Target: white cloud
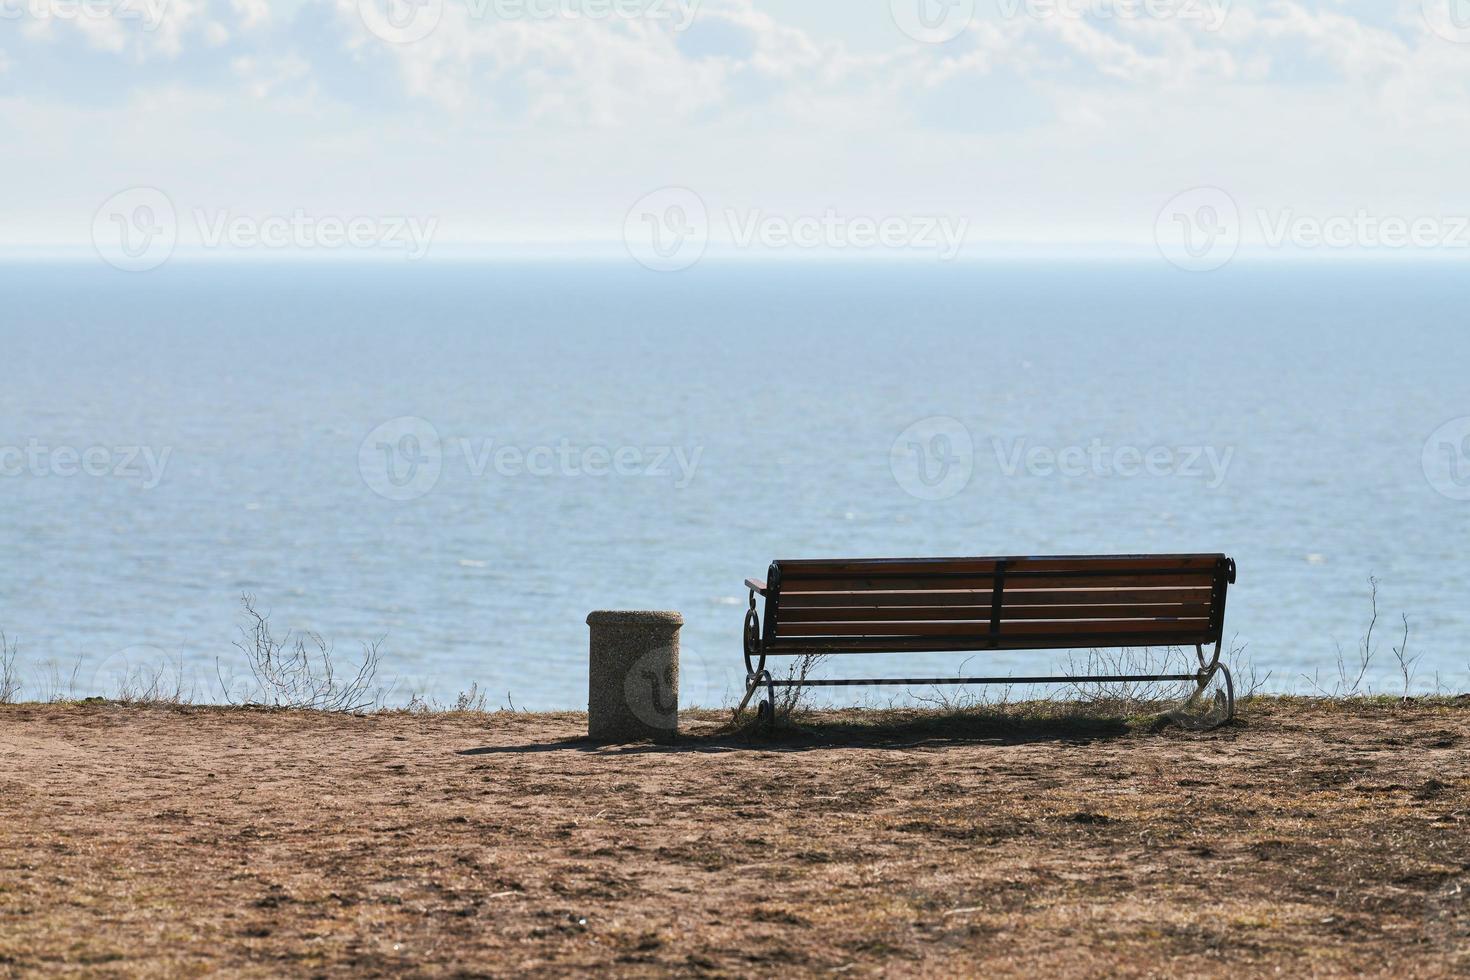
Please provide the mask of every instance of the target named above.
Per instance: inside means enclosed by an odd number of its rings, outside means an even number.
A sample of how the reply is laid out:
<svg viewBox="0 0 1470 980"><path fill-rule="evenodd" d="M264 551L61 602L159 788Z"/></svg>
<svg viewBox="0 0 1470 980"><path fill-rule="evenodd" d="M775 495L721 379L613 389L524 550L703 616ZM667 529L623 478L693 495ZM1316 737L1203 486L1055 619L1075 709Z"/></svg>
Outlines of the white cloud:
<svg viewBox="0 0 1470 980"><path fill-rule="evenodd" d="M716 206L963 211L978 237L1111 240L1145 234L1161 203L1183 188L1206 183L1228 186L1243 202L1323 200L1386 208L1461 207L1458 171L1470 136L1470 48L1434 36L1410 2L1391 15L1365 4L1236 1L1218 33L1179 19L986 18L947 45L918 45L889 27L889 44L845 40L841 6L826 23L805 15L801 25L754 0L705 0L688 32L668 21L474 18L463 0L447 0L439 29L415 44L388 44L367 30L355 0L307 0L294 9L257 0L173 0L156 32L111 19L90 26L26 21L0 56L0 127L28 120L26 153L0 162L0 175L42 184L23 221L0 221L0 235L49 233L128 183L171 184L182 201L257 191L271 207L385 208L443 215L443 237L507 239L614 235L629 204L658 185L697 187ZM52 69L66 46L67 74Z"/></svg>
<svg viewBox="0 0 1470 980"><path fill-rule="evenodd" d="M242 82L251 98L264 100L280 89L298 88L309 81L311 66L302 59L291 55L258 57L242 56L234 58L230 63L231 73Z"/></svg>
<svg viewBox="0 0 1470 980"><path fill-rule="evenodd" d="M237 16L237 22L242 29L249 31L268 24L271 20L271 9L269 0L230 0L230 4Z"/></svg>
<svg viewBox="0 0 1470 980"><path fill-rule="evenodd" d="M183 51L185 37L199 27L206 0L101 0L85 3L50 0L16 0L1 7L7 14L4 23L20 23L20 37L30 45L50 45L66 43L69 39L80 38L90 51L123 56L134 63L154 57L174 58Z"/></svg>

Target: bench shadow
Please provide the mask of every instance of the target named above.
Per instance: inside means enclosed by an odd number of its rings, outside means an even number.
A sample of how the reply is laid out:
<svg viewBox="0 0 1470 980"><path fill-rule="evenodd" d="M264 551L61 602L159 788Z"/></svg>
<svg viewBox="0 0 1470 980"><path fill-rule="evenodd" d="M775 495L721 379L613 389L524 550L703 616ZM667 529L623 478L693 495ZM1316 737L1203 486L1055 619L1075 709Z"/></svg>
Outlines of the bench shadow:
<svg viewBox="0 0 1470 980"><path fill-rule="evenodd" d="M1092 717L1029 719L1002 719L960 716L875 722L839 718L804 721L766 734L753 724L742 727L712 726L680 734L676 742L664 744L649 741L626 743L596 741L587 737L518 745L477 747L455 751L459 755L468 756L532 754L569 751L613 755L658 753L793 752L840 749L895 750L931 749L963 745L1011 746L1047 742L1078 745L1120 738L1141 731L1122 717Z"/></svg>

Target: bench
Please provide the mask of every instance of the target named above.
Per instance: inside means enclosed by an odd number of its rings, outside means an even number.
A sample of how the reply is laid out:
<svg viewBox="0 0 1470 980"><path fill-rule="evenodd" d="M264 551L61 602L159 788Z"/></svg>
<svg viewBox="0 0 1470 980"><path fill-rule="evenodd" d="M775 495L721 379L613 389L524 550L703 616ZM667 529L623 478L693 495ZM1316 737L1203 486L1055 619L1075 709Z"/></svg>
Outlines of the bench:
<svg viewBox="0 0 1470 980"><path fill-rule="evenodd" d="M872 685L1008 684L1187 682L1198 684L1191 702L1203 692L1217 673L1224 678L1227 719L1235 712L1233 679L1220 658L1227 590L1236 579L1235 561L1221 554L1115 556L788 560L771 562L765 580L746 579L751 598L744 625L745 695L736 711L737 718L762 686L768 692L757 711L769 727L774 721L776 688ZM767 668L767 658L817 655L1087 648L1194 647L1200 667L1195 673L1084 676L821 679L775 679ZM757 608L756 595L764 597L764 617ZM1212 643L1215 651L1208 660L1203 649Z"/></svg>

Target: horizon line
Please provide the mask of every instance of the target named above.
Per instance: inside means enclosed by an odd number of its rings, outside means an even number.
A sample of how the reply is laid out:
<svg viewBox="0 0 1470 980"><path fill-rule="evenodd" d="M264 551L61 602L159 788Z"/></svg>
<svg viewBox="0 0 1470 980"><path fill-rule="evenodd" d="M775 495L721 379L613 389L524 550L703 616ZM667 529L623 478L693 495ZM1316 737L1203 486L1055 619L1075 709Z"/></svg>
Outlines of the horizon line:
<svg viewBox="0 0 1470 980"><path fill-rule="evenodd" d="M954 266L986 261L1061 259L1169 262L1157 244L1133 242L998 242L970 243L950 258L937 257L933 251L898 248L749 248L721 243L709 243L700 261L759 262L767 264L838 263ZM169 261L262 263L281 262L395 263L420 266L436 259L512 259L542 261L574 260L636 262L627 245L619 241L571 242L481 242L434 242L421 257L409 257L397 248L251 248L181 245L174 247ZM1312 248L1241 244L1231 261L1313 263L1410 262L1436 264L1458 262L1469 249L1390 247ZM0 261L106 261L93 243L0 243Z"/></svg>

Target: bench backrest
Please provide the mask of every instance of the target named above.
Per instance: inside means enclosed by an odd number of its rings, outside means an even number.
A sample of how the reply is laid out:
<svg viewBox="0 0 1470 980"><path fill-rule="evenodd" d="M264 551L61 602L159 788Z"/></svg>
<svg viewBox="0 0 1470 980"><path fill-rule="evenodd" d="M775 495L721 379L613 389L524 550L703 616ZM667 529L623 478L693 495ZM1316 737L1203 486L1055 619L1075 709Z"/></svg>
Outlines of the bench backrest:
<svg viewBox="0 0 1470 980"><path fill-rule="evenodd" d="M901 559L791 560L773 562L768 570L763 645L766 653L935 651L1046 648L1108 648L1142 646L1192 646L1221 640L1227 587L1235 578L1234 561L1222 554L1195 555Z"/></svg>

